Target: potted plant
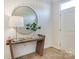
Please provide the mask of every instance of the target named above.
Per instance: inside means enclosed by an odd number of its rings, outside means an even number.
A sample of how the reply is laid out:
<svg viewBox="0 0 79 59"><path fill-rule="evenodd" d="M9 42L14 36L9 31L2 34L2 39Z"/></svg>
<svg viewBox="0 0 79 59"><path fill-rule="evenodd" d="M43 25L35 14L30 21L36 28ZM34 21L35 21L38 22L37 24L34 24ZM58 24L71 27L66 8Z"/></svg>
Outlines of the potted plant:
<svg viewBox="0 0 79 59"><path fill-rule="evenodd" d="M34 31L33 32L33 34L31 35L35 35L35 32L39 29L41 29L41 26L38 26L37 23L33 22L32 24L26 24L26 30Z"/></svg>

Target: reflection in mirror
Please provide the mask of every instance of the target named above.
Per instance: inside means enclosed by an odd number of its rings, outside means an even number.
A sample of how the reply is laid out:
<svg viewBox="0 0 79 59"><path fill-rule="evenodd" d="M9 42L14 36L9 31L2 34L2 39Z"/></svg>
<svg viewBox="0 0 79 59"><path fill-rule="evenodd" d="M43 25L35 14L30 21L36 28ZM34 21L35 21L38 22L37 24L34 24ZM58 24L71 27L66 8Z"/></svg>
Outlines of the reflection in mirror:
<svg viewBox="0 0 79 59"><path fill-rule="evenodd" d="M25 34L29 34L33 32L29 30L28 30L25 28L26 24L32 24L33 22L37 23L38 21L37 15L35 11L31 8L27 6L20 6L16 8L13 10L12 16L19 16L23 17L24 23L24 27L18 27L17 29L18 33Z"/></svg>

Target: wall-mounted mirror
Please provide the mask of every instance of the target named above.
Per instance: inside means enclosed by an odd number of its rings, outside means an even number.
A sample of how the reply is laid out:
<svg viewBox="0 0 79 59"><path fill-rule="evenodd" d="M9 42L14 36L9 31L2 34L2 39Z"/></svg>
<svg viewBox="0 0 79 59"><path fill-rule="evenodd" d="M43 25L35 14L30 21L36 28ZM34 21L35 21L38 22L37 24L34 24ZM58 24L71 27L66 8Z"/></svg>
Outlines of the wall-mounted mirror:
<svg viewBox="0 0 79 59"><path fill-rule="evenodd" d="M29 34L33 32L29 30L26 30L25 26L27 25L25 24L30 24L34 22L37 23L38 23L38 20L36 12L31 8L27 6L18 6L20 7L15 8L12 13L12 16L22 16L24 21L24 27L17 27L17 29L18 33L23 34Z"/></svg>

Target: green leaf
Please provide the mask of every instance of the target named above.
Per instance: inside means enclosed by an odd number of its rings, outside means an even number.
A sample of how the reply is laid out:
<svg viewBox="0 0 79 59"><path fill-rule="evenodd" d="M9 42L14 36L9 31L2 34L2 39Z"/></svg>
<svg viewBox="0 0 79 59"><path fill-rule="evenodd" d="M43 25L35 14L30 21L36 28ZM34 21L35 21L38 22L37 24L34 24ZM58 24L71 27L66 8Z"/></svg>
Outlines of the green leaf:
<svg viewBox="0 0 79 59"><path fill-rule="evenodd" d="M41 27L38 27L38 29L41 29Z"/></svg>
<svg viewBox="0 0 79 59"><path fill-rule="evenodd" d="M40 25L38 28L37 23L33 22L32 24L26 24L26 28L27 30L38 31L36 30L41 29Z"/></svg>
<svg viewBox="0 0 79 59"><path fill-rule="evenodd" d="M28 30L31 28L26 28Z"/></svg>

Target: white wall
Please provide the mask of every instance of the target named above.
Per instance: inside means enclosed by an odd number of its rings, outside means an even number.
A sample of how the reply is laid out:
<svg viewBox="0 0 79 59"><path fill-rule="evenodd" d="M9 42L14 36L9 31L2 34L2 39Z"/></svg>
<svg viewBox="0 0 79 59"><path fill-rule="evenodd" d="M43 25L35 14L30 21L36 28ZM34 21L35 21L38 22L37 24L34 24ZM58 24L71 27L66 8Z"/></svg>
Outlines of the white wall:
<svg viewBox="0 0 79 59"><path fill-rule="evenodd" d="M46 35L45 44L45 48L51 47L51 46L55 45L54 42L55 44L55 40L53 38L53 32L52 31L53 27L52 29L53 25L51 21L52 21L52 20L50 16L51 14L50 13L51 7L50 9L51 5L49 0L49 3L46 2L42 0L5 0L5 59L11 59L10 54L9 46L6 45L6 40L7 40L9 35L15 35L15 30L12 29L12 31L9 27L8 29L8 24L9 16L11 16L12 12L14 9L15 8L18 6L29 6L35 10L38 16L39 21L38 19L39 24L43 27L42 28L41 31L38 31L39 33L44 34ZM36 42L31 42L33 43L28 43L24 44L26 43L22 44L19 44L14 46L14 51L15 57L20 57L18 56L26 55L27 54L35 51ZM13 33L10 33L11 32Z"/></svg>
<svg viewBox="0 0 79 59"><path fill-rule="evenodd" d="M60 44L60 0L57 1L57 0L56 1L54 0L54 2L52 3L52 6L51 6L51 20L50 21L51 21L51 26L52 26L52 29L51 29L52 30L52 34L51 35L53 36L53 39L52 40L54 40L52 42L53 47L59 48L59 44ZM53 42L54 41L54 43ZM53 34L53 35L52 34Z"/></svg>

